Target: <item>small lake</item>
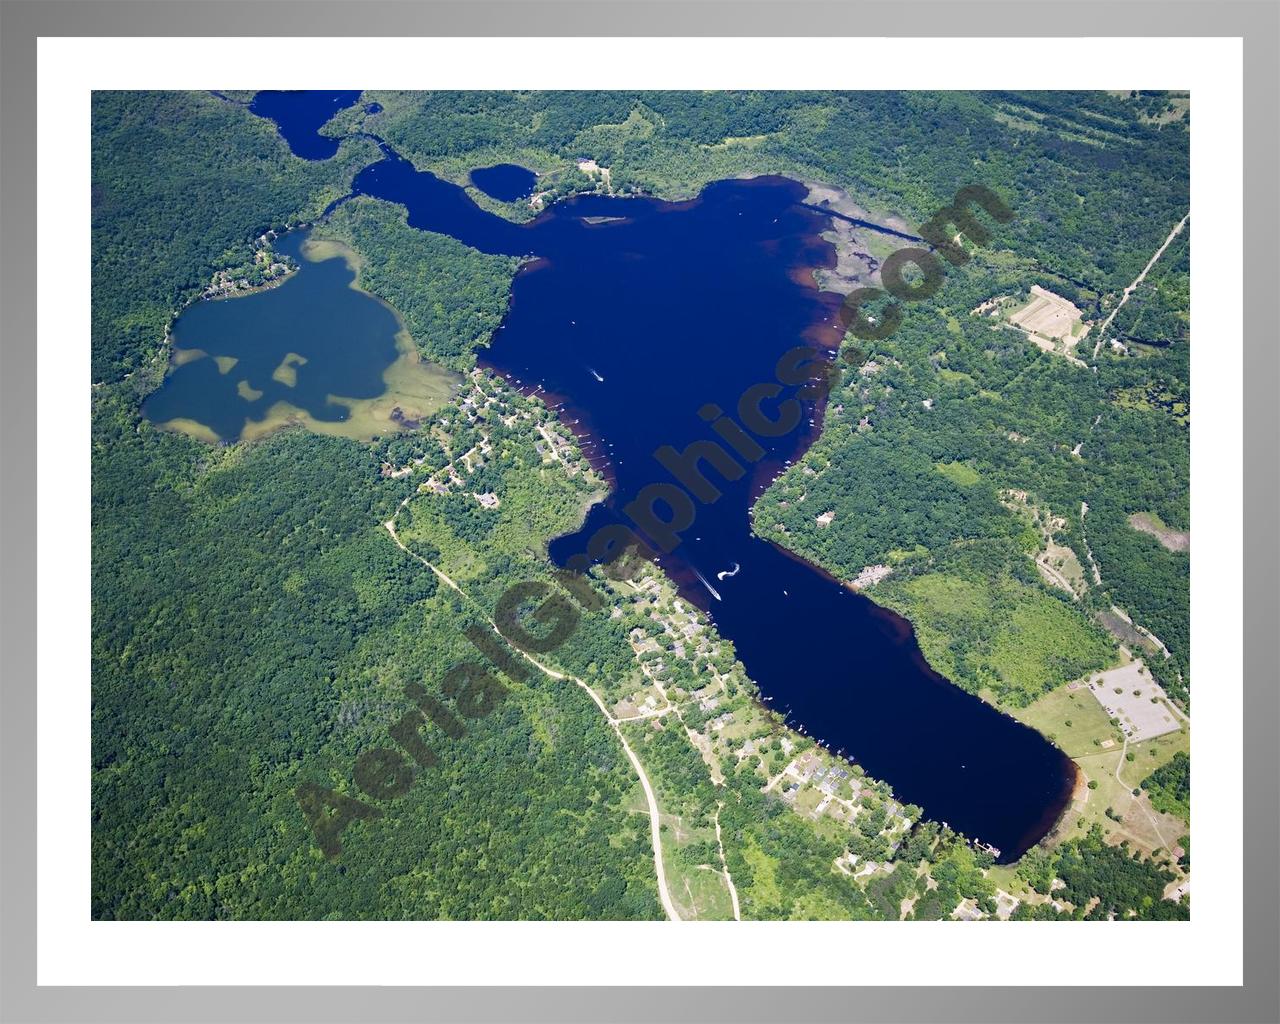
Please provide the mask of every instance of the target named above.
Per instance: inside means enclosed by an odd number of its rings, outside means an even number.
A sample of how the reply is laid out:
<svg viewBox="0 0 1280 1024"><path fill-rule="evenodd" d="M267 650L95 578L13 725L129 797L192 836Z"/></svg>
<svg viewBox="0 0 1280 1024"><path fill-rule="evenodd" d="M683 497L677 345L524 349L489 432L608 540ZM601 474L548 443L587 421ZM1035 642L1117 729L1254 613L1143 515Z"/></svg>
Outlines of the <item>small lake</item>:
<svg viewBox="0 0 1280 1024"><path fill-rule="evenodd" d="M533 192L538 176L533 172L517 165L504 163L471 171L470 180L479 189L492 198L508 202L528 198Z"/></svg>
<svg viewBox="0 0 1280 1024"><path fill-rule="evenodd" d="M813 359L834 359L844 331L835 320L841 297L814 288L812 270L834 265L834 250L821 236L830 218L804 204L805 187L778 177L715 182L689 202L588 195L557 203L530 223L518 225L480 209L461 187L418 170L384 146L388 157L358 174L352 191L405 205L410 225L446 234L487 253L537 256L516 275L507 317L480 362L548 400L579 435L592 462L612 483L608 500L592 509L582 530L551 543L551 558L564 566L604 524L632 522L622 511L648 485L673 480L654 452L668 444L681 452L696 442L716 439L705 416L735 410L748 388L774 381L780 355L802 345ZM1004 862L1018 857L1051 828L1069 800L1077 772L1071 761L1038 733L952 685L927 665L908 621L846 588L825 573L753 534L749 512L755 498L785 464L798 458L819 432L822 404L802 400L799 426L777 437L751 436L763 453L734 480L702 465L719 495L696 508L696 518L661 563L688 599L709 613L767 699L795 726L843 752L931 817L1001 849ZM786 388L762 407L772 417L795 388Z"/></svg>
<svg viewBox="0 0 1280 1024"><path fill-rule="evenodd" d="M419 390L433 391L431 408L440 405L452 384L447 374L419 363L403 335L399 319L388 306L354 287L355 274L342 249L329 243L312 243L301 230L276 241L274 250L295 260L299 268L276 286L240 296L200 301L188 307L174 323L172 367L162 386L145 400L142 411L148 418L210 440L237 440L295 420L328 432L367 436L377 432L377 414L399 397L404 403L401 413L411 418L431 410L417 407L407 380L420 375Z"/></svg>

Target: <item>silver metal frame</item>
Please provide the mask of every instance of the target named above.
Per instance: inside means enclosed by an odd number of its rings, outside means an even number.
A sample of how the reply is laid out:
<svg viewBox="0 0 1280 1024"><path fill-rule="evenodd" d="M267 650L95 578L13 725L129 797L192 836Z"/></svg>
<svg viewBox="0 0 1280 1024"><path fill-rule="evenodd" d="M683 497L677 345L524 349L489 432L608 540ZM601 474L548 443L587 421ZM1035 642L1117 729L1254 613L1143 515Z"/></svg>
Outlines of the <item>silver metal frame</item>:
<svg viewBox="0 0 1280 1024"><path fill-rule="evenodd" d="M0 290L4 309L0 342L0 452L3 458L0 624L3 675L0 706L0 1013L3 1020L200 1021L488 1020L573 1021L705 1020L1094 1021L1277 1021L1280 1017L1280 924L1278 706L1278 547L1280 448L1276 395L1280 371L1274 323L1280 225L1277 202L1280 75L1280 8L1274 0L1046 1L1010 3L901 0L892 3L780 2L664 2L353 0L343 3L283 0L0 2ZM609 36L808 36L821 32L835 37L990 36L1230 36L1245 40L1245 344L1244 623L1245 664L1244 986L1227 988L1073 987L997 988L652 988L106 987L37 987L35 983L35 545L35 285L36 39L41 36Z"/></svg>

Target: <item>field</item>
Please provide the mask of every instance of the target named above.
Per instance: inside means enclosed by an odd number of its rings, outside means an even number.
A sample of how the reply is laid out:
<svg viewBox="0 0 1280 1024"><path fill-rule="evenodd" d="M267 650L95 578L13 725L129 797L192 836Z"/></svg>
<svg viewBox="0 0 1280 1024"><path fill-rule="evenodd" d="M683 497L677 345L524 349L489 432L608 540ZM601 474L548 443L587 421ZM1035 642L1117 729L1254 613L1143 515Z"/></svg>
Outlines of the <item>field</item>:
<svg viewBox="0 0 1280 1024"><path fill-rule="evenodd" d="M1027 706L1053 688L1111 663L1115 658L1110 641L1071 604L1010 576L986 580L929 572L900 582L892 576L872 589L873 598L905 615L914 624L919 642L931 665L970 692L988 692L1003 705Z"/></svg>
<svg viewBox="0 0 1280 1024"><path fill-rule="evenodd" d="M1081 758L1122 746L1123 737L1085 687L1081 686L1072 691L1070 684L1047 694L1025 708L1014 711L1015 717L1039 731L1072 758Z"/></svg>
<svg viewBox="0 0 1280 1024"><path fill-rule="evenodd" d="M1082 312L1069 300L1037 285L1030 287L1031 298L1025 305L1008 315L1008 321L1026 333L1030 340L1046 352L1063 355L1071 361L1083 365L1074 355L1075 346L1088 332L1088 327L1082 327Z"/></svg>
<svg viewBox="0 0 1280 1024"><path fill-rule="evenodd" d="M1170 760L1176 752L1189 750L1189 731L1185 729L1123 748L1077 758L1076 763L1088 780L1098 782L1097 788L1080 787L1070 809L1059 825L1057 835L1061 838L1082 834L1092 825L1097 824L1110 842L1129 841L1130 846L1152 854L1156 849L1173 850L1180 838L1188 833L1189 825L1175 816L1160 813L1153 808L1145 791L1135 798L1133 791L1151 771ZM1132 763L1126 759L1129 753L1135 757Z"/></svg>
<svg viewBox="0 0 1280 1024"><path fill-rule="evenodd" d="M1032 297L1028 304L1009 316L1009 321L1029 332L1054 340L1063 340L1073 334L1073 327L1081 318L1081 311L1070 301L1037 285L1033 285L1030 290Z"/></svg>
<svg viewBox="0 0 1280 1024"><path fill-rule="evenodd" d="M1154 536L1168 551L1188 551L1190 547L1190 531L1175 531L1166 525L1157 514L1149 512L1133 513L1128 518L1129 525L1139 531Z"/></svg>
<svg viewBox="0 0 1280 1024"><path fill-rule="evenodd" d="M1016 718L1041 732L1072 758L1082 773L1069 808L1046 843L1052 846L1085 833L1096 824L1110 842L1128 841L1130 846L1150 854L1159 849L1171 852L1189 829L1188 823L1177 816L1156 811L1145 791L1134 796L1145 778L1180 752L1189 752L1190 741L1189 726L1177 720L1171 730L1135 741L1127 741L1120 726L1113 723L1083 680L1060 687L1026 707L1010 709ZM1139 662L1132 662L1102 675L1113 681L1135 673ZM1114 696L1108 686L1106 697ZM1011 893L1016 891L1001 883Z"/></svg>

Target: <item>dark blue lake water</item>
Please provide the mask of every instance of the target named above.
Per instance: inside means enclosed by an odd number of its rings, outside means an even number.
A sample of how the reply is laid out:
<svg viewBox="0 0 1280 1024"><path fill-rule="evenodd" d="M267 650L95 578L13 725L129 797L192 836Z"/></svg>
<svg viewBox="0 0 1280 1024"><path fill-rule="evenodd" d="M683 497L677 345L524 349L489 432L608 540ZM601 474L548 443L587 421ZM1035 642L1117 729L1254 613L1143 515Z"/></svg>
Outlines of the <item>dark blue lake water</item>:
<svg viewBox="0 0 1280 1024"><path fill-rule="evenodd" d="M470 172L470 178L473 184L490 197L503 201L514 201L528 197L532 194L538 177L534 172L514 164L498 164L488 167L476 169Z"/></svg>
<svg viewBox="0 0 1280 1024"><path fill-rule="evenodd" d="M771 178L717 182L688 203L587 196L556 204L530 224L518 226L478 208L461 189L392 156L359 173L353 191L404 204L410 225L443 233L485 252L538 256L516 276L509 313L481 361L529 390L540 389L582 436L585 449L613 484L608 500L592 510L582 531L552 543L552 559L565 565L601 526L634 522L623 510L649 485L674 481L654 452L718 439L704 417L725 409L736 419L740 399L756 385L775 383L780 356L801 345L814 360L832 360L844 330L835 323L839 298L813 288L812 269L834 264L834 251L819 235L830 221L803 203L806 189L791 180ZM696 516L660 563L734 644L750 676L792 723L852 757L929 815L1016 858L1050 829L1070 797L1075 766L1037 733L955 687L925 664L908 622L751 533L750 504L787 460L796 460L817 433L822 404L804 399L797 427L773 437L752 434L757 450L736 460L743 472L699 464L718 497L694 503ZM765 416L778 416L797 388L789 385L761 405ZM668 507L656 501L651 507L665 519Z"/></svg>
<svg viewBox="0 0 1280 1024"><path fill-rule="evenodd" d="M318 134L319 129L338 112L353 105L361 95L361 91L259 91L249 106L252 113L274 121L294 154L305 159L314 160L327 159L335 155L339 147L339 140Z"/></svg>

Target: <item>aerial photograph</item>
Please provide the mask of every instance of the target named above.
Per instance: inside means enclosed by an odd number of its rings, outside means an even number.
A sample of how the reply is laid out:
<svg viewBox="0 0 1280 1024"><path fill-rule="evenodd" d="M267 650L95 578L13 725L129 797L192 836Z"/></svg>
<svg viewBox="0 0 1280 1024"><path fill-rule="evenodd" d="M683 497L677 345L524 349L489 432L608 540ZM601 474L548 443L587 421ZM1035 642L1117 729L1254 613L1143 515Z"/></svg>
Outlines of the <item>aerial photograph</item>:
<svg viewBox="0 0 1280 1024"><path fill-rule="evenodd" d="M94 921L1190 920L1190 113L1189 91L96 91L92 100L92 915Z"/></svg>

